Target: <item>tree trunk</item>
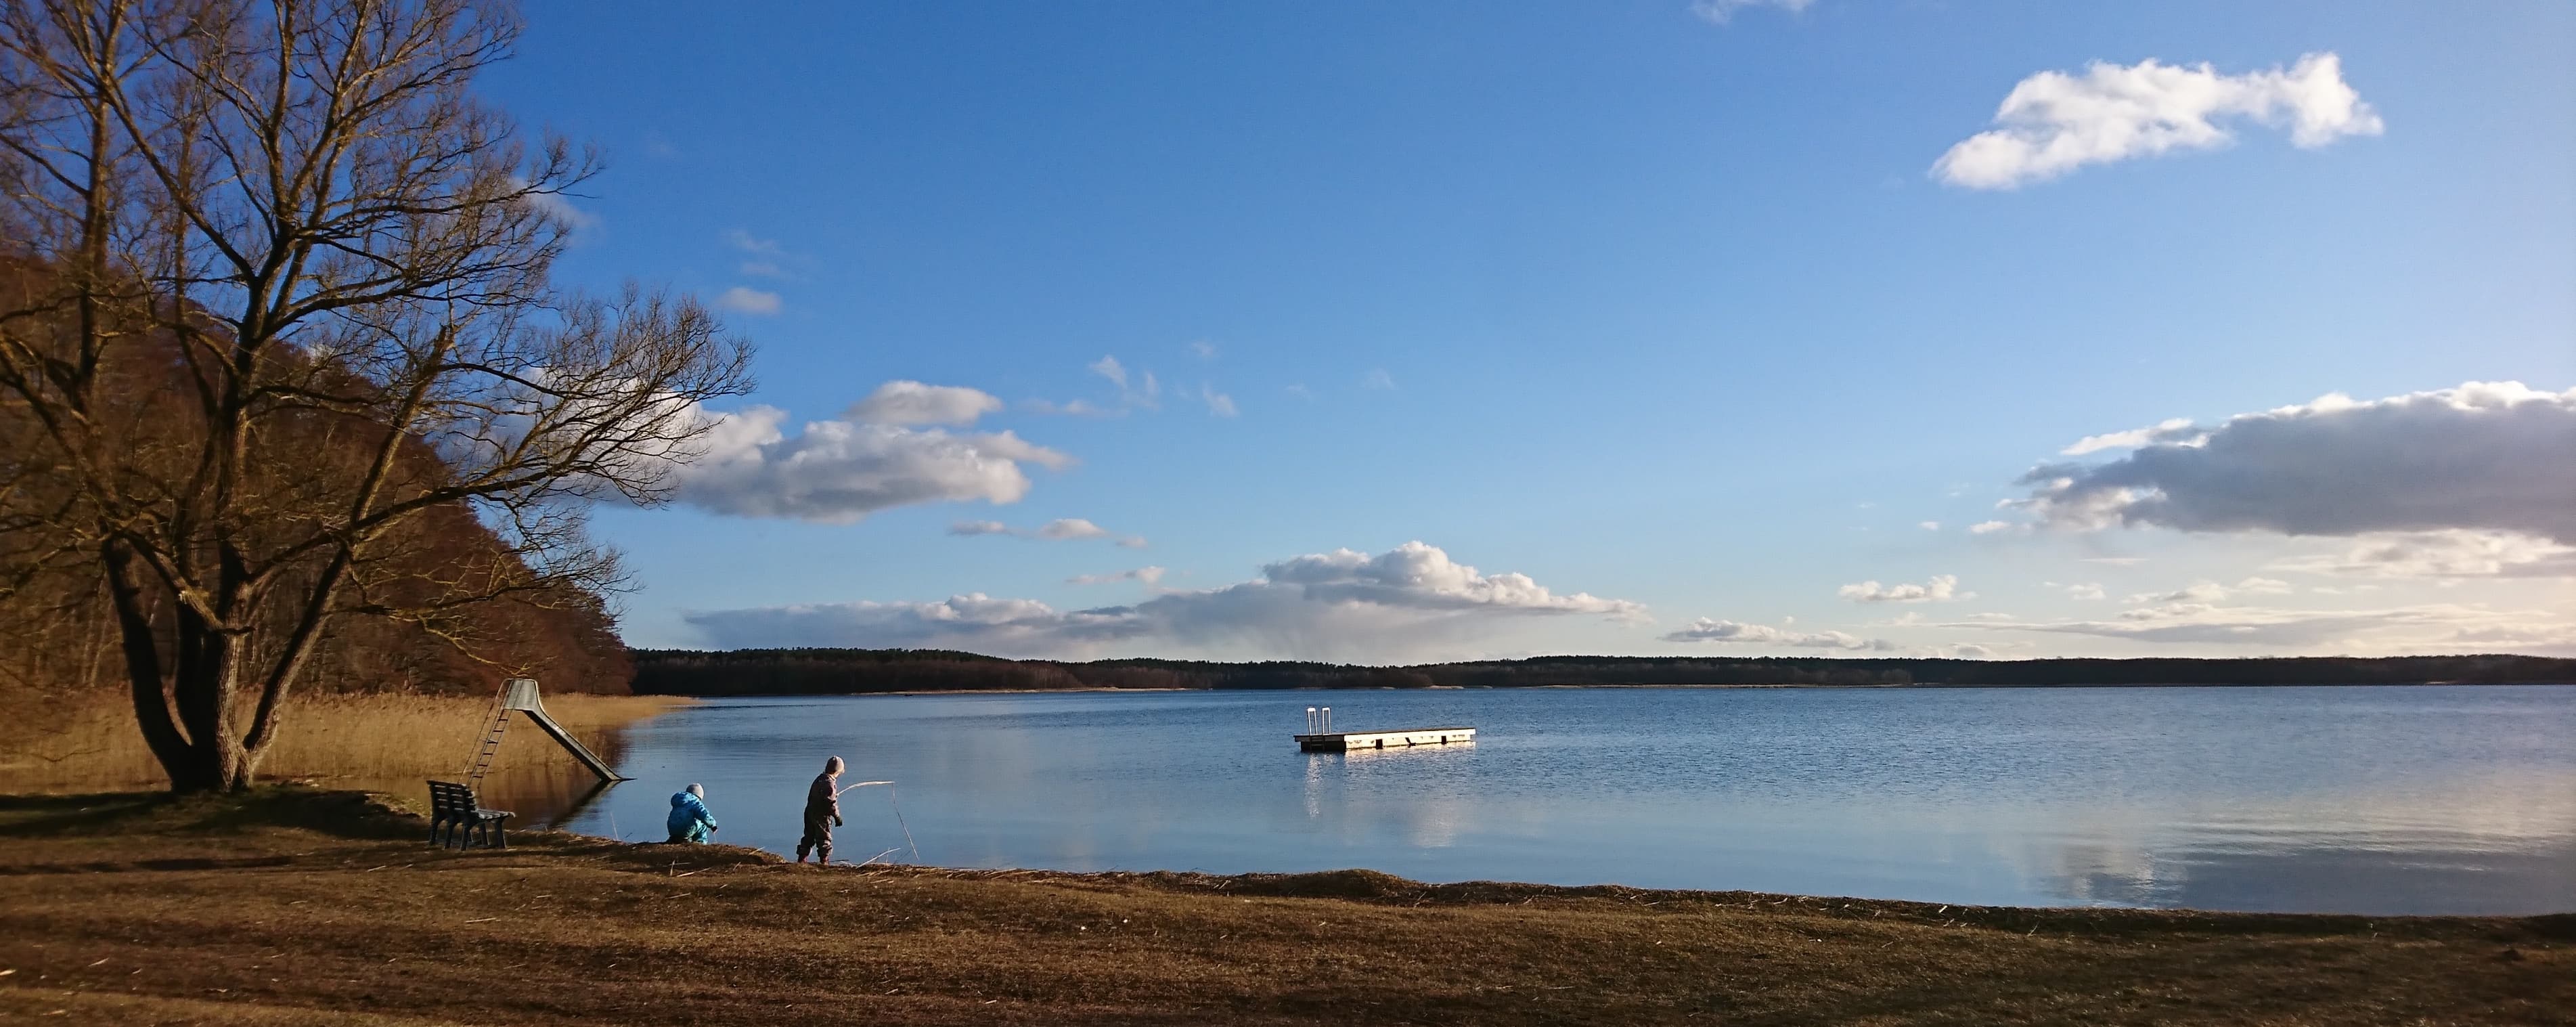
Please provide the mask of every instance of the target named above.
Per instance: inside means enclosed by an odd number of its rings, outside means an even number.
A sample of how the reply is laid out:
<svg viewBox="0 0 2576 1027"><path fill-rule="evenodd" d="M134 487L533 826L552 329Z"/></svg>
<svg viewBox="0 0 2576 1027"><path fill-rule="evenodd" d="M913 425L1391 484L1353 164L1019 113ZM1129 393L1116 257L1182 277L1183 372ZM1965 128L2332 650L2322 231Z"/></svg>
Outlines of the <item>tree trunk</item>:
<svg viewBox="0 0 2576 1027"><path fill-rule="evenodd" d="M109 543L104 554L136 714L148 747L162 766L175 793L239 790L249 786L254 759L232 727L233 688L249 650L239 636L211 630L183 604L172 603L174 625L168 651L152 617L153 606L128 552L118 543Z"/></svg>

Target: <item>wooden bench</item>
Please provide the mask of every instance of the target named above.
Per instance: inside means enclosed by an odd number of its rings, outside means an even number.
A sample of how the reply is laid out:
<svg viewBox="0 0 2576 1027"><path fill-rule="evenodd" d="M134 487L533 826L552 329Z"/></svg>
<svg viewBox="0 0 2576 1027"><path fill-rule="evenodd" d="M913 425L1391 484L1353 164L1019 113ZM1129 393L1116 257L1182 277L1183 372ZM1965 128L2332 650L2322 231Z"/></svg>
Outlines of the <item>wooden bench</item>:
<svg viewBox="0 0 2576 1027"><path fill-rule="evenodd" d="M507 848L505 821L514 813L480 807L470 785L432 780L428 782L432 808L430 840L444 848L452 841L457 848L472 847L475 832L481 831L484 846L490 848Z"/></svg>

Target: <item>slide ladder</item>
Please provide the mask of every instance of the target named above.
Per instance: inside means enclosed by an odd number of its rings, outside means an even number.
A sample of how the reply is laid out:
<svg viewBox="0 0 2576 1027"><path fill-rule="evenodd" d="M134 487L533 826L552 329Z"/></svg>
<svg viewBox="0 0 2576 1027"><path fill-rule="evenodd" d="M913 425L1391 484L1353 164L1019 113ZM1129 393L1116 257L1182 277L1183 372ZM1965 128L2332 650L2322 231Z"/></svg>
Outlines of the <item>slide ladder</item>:
<svg viewBox="0 0 2576 1027"><path fill-rule="evenodd" d="M497 706L491 724L482 740L467 777L468 785L479 784L495 759L508 725L510 708L505 704Z"/></svg>
<svg viewBox="0 0 2576 1027"><path fill-rule="evenodd" d="M551 718L542 707L536 680L520 678L506 682L495 725L487 737L486 752L496 749L510 711L524 712L534 724L562 746L603 781L627 780Z"/></svg>

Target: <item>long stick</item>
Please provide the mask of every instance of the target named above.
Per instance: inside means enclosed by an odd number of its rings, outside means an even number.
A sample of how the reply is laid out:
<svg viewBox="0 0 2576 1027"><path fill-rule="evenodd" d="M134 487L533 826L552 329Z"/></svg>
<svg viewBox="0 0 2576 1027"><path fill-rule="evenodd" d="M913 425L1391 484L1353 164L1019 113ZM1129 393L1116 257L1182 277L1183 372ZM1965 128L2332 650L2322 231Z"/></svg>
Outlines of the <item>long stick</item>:
<svg viewBox="0 0 2576 1027"><path fill-rule="evenodd" d="M920 858L917 847L900 812L899 806L895 800L894 790L891 786L891 782L886 782L889 786L888 793L890 806L894 812L906 838L914 862L918 863Z"/></svg>

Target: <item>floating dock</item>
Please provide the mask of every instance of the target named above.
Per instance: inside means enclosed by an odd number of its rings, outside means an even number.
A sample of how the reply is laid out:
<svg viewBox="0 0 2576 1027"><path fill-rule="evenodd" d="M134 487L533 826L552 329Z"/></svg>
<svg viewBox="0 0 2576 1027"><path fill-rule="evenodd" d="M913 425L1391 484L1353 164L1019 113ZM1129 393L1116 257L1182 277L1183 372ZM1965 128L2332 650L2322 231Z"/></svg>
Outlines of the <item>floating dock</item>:
<svg viewBox="0 0 2576 1027"><path fill-rule="evenodd" d="M1304 752L1335 752L1465 744L1472 743L1476 729L1469 727L1433 727L1401 730L1300 734L1293 736Z"/></svg>

